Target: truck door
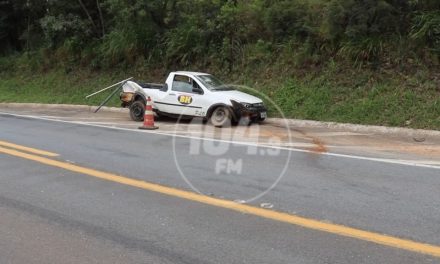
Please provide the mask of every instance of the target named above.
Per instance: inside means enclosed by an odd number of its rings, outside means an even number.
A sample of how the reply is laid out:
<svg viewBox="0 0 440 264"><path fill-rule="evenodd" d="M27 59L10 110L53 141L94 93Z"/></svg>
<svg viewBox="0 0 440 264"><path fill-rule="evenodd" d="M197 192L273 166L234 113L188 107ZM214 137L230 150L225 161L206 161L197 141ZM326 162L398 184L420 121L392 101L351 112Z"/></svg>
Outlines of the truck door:
<svg viewBox="0 0 440 264"><path fill-rule="evenodd" d="M195 80L188 76L176 74L173 79L172 85L168 91L167 95L160 100L155 102L156 104L160 104L160 109L164 112L180 115L199 116L204 116L204 109L203 105L204 99L203 91ZM201 93L193 91L193 87L199 88Z"/></svg>

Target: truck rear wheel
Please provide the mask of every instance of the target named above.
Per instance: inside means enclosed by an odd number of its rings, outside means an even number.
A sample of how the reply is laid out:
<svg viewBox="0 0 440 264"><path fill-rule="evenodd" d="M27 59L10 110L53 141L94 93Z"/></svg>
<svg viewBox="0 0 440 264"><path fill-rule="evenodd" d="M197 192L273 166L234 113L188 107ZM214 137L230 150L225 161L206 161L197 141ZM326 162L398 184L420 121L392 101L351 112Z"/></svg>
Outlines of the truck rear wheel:
<svg viewBox="0 0 440 264"><path fill-rule="evenodd" d="M133 121L140 122L144 120L145 108L145 104L143 101L137 100L132 103L129 108L130 112L130 116Z"/></svg>
<svg viewBox="0 0 440 264"><path fill-rule="evenodd" d="M219 106L213 111L210 117L210 120L211 124L217 127L226 127L231 125L231 112L228 108L223 106Z"/></svg>

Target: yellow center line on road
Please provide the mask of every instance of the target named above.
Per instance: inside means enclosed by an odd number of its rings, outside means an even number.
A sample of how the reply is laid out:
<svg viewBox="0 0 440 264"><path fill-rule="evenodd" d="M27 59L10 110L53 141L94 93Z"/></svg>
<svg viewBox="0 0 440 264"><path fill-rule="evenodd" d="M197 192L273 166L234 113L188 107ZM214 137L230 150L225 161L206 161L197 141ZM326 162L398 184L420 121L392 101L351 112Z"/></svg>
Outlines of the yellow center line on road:
<svg viewBox="0 0 440 264"><path fill-rule="evenodd" d="M28 147L11 143L3 141L0 141L0 146L11 148L27 152L32 153L39 155L42 155L50 157L56 157L60 155L58 154L46 151Z"/></svg>
<svg viewBox="0 0 440 264"><path fill-rule="evenodd" d="M182 190L134 179L75 165L68 163L26 153L11 149L0 147L0 153L2 153L55 167L105 180L171 196L231 210L243 213L307 228L309 229L323 231L329 233L375 243L409 251L416 252L437 257L440 257L440 246L428 244L362 230L335 224L328 223L287 213L279 212L237 203L232 201L215 198Z"/></svg>

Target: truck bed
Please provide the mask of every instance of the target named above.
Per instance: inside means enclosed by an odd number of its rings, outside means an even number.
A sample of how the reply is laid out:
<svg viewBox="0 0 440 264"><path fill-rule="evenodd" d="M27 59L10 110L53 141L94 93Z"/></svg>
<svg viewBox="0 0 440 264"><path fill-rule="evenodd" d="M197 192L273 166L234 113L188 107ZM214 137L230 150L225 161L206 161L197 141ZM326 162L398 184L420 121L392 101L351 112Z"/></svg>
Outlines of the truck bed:
<svg viewBox="0 0 440 264"><path fill-rule="evenodd" d="M145 89L159 89L159 90L164 88L165 84L154 83L150 83L136 82L138 85Z"/></svg>

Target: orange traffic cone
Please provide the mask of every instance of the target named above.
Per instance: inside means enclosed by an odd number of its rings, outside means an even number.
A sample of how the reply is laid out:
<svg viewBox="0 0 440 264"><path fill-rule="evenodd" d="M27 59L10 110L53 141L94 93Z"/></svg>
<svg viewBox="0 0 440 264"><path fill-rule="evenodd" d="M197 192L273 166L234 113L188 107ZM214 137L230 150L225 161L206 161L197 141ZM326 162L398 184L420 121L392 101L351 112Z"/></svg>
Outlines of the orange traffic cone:
<svg viewBox="0 0 440 264"><path fill-rule="evenodd" d="M139 129L147 130L151 130L158 129L158 127L154 125L154 116L152 108L151 98L149 97L148 96L145 109L144 120L143 126L139 127Z"/></svg>

